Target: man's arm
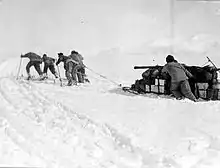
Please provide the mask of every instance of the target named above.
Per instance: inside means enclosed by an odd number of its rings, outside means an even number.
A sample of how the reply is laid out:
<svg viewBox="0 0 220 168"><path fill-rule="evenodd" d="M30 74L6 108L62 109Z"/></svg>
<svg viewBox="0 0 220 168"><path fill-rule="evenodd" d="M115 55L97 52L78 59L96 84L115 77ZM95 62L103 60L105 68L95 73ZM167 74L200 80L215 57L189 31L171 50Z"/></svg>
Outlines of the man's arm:
<svg viewBox="0 0 220 168"><path fill-rule="evenodd" d="M84 60L83 56L80 54L78 54L80 59L83 60Z"/></svg>
<svg viewBox="0 0 220 168"><path fill-rule="evenodd" d="M54 58L50 57L48 60L48 62L52 61L50 62L55 63L56 60Z"/></svg>
<svg viewBox="0 0 220 168"><path fill-rule="evenodd" d="M78 54L77 54L75 58L76 58L78 63L82 66L83 66L82 56Z"/></svg>
<svg viewBox="0 0 220 168"><path fill-rule="evenodd" d="M192 78L194 77L184 66L180 64L182 68L187 76L187 77Z"/></svg>
<svg viewBox="0 0 220 168"><path fill-rule="evenodd" d="M59 58L56 63L57 67L61 61Z"/></svg>
<svg viewBox="0 0 220 168"><path fill-rule="evenodd" d="M161 73L168 73L167 65L168 64L164 65L161 71Z"/></svg>
<svg viewBox="0 0 220 168"><path fill-rule="evenodd" d="M29 58L29 56L27 54L23 55L21 53L21 58Z"/></svg>
<svg viewBox="0 0 220 168"><path fill-rule="evenodd" d="M167 64L165 65L164 66L161 71L161 76L165 79L167 79L169 75L168 71Z"/></svg>

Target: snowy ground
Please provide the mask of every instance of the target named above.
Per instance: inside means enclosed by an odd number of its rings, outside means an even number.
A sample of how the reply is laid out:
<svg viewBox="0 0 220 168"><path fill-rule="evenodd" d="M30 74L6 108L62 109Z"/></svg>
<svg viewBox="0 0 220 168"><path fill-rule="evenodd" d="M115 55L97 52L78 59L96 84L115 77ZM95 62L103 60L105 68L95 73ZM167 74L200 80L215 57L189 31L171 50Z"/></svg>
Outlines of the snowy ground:
<svg viewBox="0 0 220 168"><path fill-rule="evenodd" d="M4 61L0 66L1 75L0 82L0 166L15 166L52 167L67 168L71 167L82 168L216 168L220 168L220 102L216 101L204 102L195 103L187 100L178 101L168 97L163 96L159 97L153 94L138 96L122 92L119 88L92 73L89 73L90 85L85 85L74 87L60 87L58 80L55 85L51 82L47 83L39 83L20 81L15 79L17 67L19 60L13 59ZM23 68L22 73L26 74Z"/></svg>

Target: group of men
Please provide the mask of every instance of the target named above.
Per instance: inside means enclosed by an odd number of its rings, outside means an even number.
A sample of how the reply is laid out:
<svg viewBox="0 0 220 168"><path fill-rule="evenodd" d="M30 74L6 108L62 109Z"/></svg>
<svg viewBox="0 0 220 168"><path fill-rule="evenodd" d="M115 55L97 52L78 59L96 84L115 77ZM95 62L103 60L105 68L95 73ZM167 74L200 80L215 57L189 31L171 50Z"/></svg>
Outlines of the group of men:
<svg viewBox="0 0 220 168"><path fill-rule="evenodd" d="M82 83L84 83L84 81L88 81L88 79L85 79L85 66L83 63L83 57L78 52L73 50L69 56L64 56L63 53L58 53L58 58L57 62L54 58L50 57L49 57L45 54L43 54L42 58L41 56L35 53L31 52L26 53L25 55L21 55L21 58L29 58L29 60L30 60L26 66L26 70L28 75L28 80L31 79L30 69L33 65L40 77L40 80L43 80L47 78L47 74L48 68L51 72L55 77L55 78L59 78L58 74L55 68L55 64L57 65L61 62L63 62L65 71L66 78L68 79L68 86L70 86L77 83L77 82ZM42 72L41 67L40 65L44 62L44 67Z"/></svg>
<svg viewBox="0 0 220 168"><path fill-rule="evenodd" d="M85 66L83 63L83 58L78 52L73 50L69 56L65 56L63 53L58 53L58 59L56 63L54 58L49 57L45 54L44 53L42 58L38 55L34 53L30 52L24 55L21 55L21 59L26 57L30 59L29 63L27 64L26 69L28 75L28 79L32 78L31 77L30 72L30 67L34 66L36 71L37 71L40 76L40 79L44 80L43 79L47 78L47 72L48 68L55 77L55 79L59 77L55 69L55 64L57 65L61 62L65 63L64 64L65 73L66 77L68 80L68 86L78 83L76 82L83 83L86 81L85 76ZM162 70L162 74L165 78L168 74L171 77L171 81L170 90L174 96L178 99L181 99L185 97L193 101L197 101L196 97L194 95L191 90L188 80L189 78L193 78L193 75L187 70L181 64L176 61L172 55L168 55L166 58L166 62L167 62L164 66ZM41 70L40 63L41 65L43 61L44 62L44 66L43 71Z"/></svg>

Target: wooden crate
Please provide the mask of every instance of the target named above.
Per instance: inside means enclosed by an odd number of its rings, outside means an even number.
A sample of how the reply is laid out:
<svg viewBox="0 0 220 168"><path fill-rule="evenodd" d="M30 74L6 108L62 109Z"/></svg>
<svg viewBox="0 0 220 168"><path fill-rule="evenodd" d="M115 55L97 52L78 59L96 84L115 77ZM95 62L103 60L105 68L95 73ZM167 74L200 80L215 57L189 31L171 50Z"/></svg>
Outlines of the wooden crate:
<svg viewBox="0 0 220 168"><path fill-rule="evenodd" d="M164 94L164 80L160 79L156 79L155 81L155 85L146 85L146 92L155 93L160 94Z"/></svg>
<svg viewBox="0 0 220 168"><path fill-rule="evenodd" d="M220 94L219 89L207 89L206 92L206 98L209 100L220 100Z"/></svg>

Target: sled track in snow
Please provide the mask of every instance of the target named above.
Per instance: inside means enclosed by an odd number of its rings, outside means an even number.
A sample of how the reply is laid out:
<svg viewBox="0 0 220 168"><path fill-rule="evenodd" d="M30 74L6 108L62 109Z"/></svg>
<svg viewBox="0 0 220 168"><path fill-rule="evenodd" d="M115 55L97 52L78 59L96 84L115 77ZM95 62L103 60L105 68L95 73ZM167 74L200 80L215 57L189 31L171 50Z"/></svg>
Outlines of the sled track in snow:
<svg viewBox="0 0 220 168"><path fill-rule="evenodd" d="M28 117L39 124L41 120L40 115L44 114L48 111L47 108L57 108L55 109L61 113L59 114L66 115L76 124L77 122L81 127L85 128L89 125L92 125L93 129L101 127L102 131L103 132L107 135L112 137L121 144L125 147L126 146L131 149L133 147L132 146L128 139L119 134L116 130L107 124L103 125L98 124L84 115L78 114L80 113L75 112L63 104L50 98L41 91L35 86L31 82L29 83L25 81L16 81L12 79L13 80L9 80L17 87L17 93L9 92L15 90L15 87L13 87L9 88L10 85L6 85L2 87L2 82L1 85L0 91L4 97L6 101L14 108L19 111L22 110L27 117ZM24 105L19 102L15 102L18 100L25 100L26 102L27 107L24 108Z"/></svg>
<svg viewBox="0 0 220 168"><path fill-rule="evenodd" d="M38 129L36 134L30 136L26 135L25 139L25 143L23 143L23 149L27 151L30 147L34 150L28 152L41 158L47 166L51 166L58 165L62 167L68 167L68 165L72 165L79 166L74 161L74 159L69 160L67 155L72 155L73 157L78 154L76 151L79 145L84 146L82 144L86 145L92 146L88 153L94 153L94 151L104 151L107 153L114 153L115 156L111 156L111 160L109 161L104 160L102 161L91 154L91 156L87 156L90 160L86 162L92 162L95 160L102 163L96 166L109 167L106 165L113 165L122 162L121 164L137 167L142 164L143 157L141 153L148 153L149 158L151 154L147 151L143 151L132 146L130 139L120 134L117 130L106 124L102 125L95 122L84 115L75 112L63 104L52 99L41 90L33 83L25 81L19 81L12 78L0 78L0 92L2 96L7 103L13 113L26 119L33 128ZM45 150L49 145L53 150L52 136L56 135L55 139L58 141L66 142L68 146L61 145L64 155L62 158L59 150L55 151ZM25 136L21 129L18 136ZM78 143L77 137L81 137L83 139ZM122 161L118 161L117 157L123 157ZM47 139L40 139L43 135ZM154 160L156 164L160 161ZM73 149L68 149L71 145ZM15 137L11 140L16 141ZM18 129L13 132L19 132ZM86 140L86 144L82 142ZM42 135L40 137L37 133ZM125 153L120 151L126 151Z"/></svg>
<svg viewBox="0 0 220 168"><path fill-rule="evenodd" d="M44 97L36 90L32 88L33 86L25 82L21 83L13 79L9 78L1 78L0 83L0 91L1 95L4 99L8 105L10 112L17 116L14 121L10 123L6 130L6 132L13 142L19 146L25 151L32 155L36 156L43 160L47 167L54 167L55 165L59 165L59 167L66 167L66 163L74 165L75 163L64 158L58 160L59 156L58 151L54 153L46 150L49 144L52 139L47 135L53 135L51 134L57 131L52 131L58 128L63 131L65 125L59 125L57 119L61 116L58 116L58 108ZM23 131L15 126L11 126L17 118L21 122L25 121L25 127L30 127L38 130L33 130L41 135L37 135L33 134L26 129ZM48 112L57 112L56 116L53 118L49 118L54 115L46 116ZM47 139L41 139L42 136L48 136ZM19 123L21 124L16 126L20 126L24 123ZM60 123L63 119L60 118ZM51 149L53 146L51 144ZM54 123L57 122L57 124Z"/></svg>
<svg viewBox="0 0 220 168"><path fill-rule="evenodd" d="M116 167L125 167L134 168L153 167L157 168L162 167L173 167L181 167L171 155L166 155L165 158L166 162L162 163L163 157L163 152L159 153L155 153L153 150L145 151L132 145L131 139L119 133L118 130L107 124L99 124L88 117L77 112L60 102L55 100L42 90L39 88L37 83L16 80L9 77L7 78L0 78L0 101L2 99L7 106L8 111L2 114L6 117L7 125L5 131L10 139L27 153L40 159L46 167L77 167L75 168L86 167L91 164L91 168L95 167L99 168ZM216 140L216 145L218 148L218 141ZM81 158L81 162L77 161Z"/></svg>

